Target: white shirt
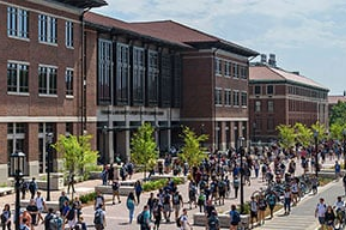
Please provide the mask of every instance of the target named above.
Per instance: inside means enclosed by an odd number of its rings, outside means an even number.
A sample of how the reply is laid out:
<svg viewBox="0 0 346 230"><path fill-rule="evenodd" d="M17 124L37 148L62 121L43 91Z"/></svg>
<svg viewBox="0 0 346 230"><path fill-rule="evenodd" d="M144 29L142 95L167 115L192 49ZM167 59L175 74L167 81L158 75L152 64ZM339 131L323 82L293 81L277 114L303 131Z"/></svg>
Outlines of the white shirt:
<svg viewBox="0 0 346 230"><path fill-rule="evenodd" d="M43 209L44 205L44 198L40 196L41 197L37 197L36 200L36 205L39 210L42 209Z"/></svg>
<svg viewBox="0 0 346 230"><path fill-rule="evenodd" d="M258 206L256 201L251 201L250 203L250 207L251 211L257 212L258 210Z"/></svg>
<svg viewBox="0 0 346 230"><path fill-rule="evenodd" d="M180 219L181 223L181 230L187 230L188 228L188 223L187 225L188 221L188 217L185 215L183 215L183 217L182 215Z"/></svg>
<svg viewBox="0 0 346 230"><path fill-rule="evenodd" d="M293 183L291 186L291 189L292 193L298 193L298 184L297 183Z"/></svg>
<svg viewBox="0 0 346 230"><path fill-rule="evenodd" d="M325 215L327 208L326 204L322 203L318 203L320 204L317 204L316 211L317 209L317 216L320 217L325 217Z"/></svg>
<svg viewBox="0 0 346 230"><path fill-rule="evenodd" d="M345 211L345 202L341 200L342 201L337 201L334 206L341 211Z"/></svg>

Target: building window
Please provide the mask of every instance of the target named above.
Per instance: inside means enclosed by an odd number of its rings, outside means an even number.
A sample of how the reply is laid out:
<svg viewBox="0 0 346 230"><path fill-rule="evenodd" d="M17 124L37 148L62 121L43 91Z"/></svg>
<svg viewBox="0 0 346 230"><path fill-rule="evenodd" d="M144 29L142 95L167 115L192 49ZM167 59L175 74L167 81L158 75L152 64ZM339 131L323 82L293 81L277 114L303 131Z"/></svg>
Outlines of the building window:
<svg viewBox="0 0 346 230"><path fill-rule="evenodd" d="M11 154L17 151L26 152L24 153L28 154L27 150L25 142L26 132L27 131L26 126L28 126L24 123L8 123L7 126L7 143L8 159L8 163L10 162L10 158ZM29 159L28 155L26 159Z"/></svg>
<svg viewBox="0 0 346 230"><path fill-rule="evenodd" d="M255 95L257 95L261 94L261 86L257 85L255 85L255 89L254 92L255 90Z"/></svg>
<svg viewBox="0 0 346 230"><path fill-rule="evenodd" d="M68 136L69 134L72 135L73 133L73 123L71 122L66 122L66 124L65 131Z"/></svg>
<svg viewBox="0 0 346 230"><path fill-rule="evenodd" d="M57 138L55 134L56 127L56 123L39 123L38 142L39 160L39 173L46 173L48 168L48 164L47 157L48 157L47 152L47 148L48 134L50 133L54 134L53 143L54 143L56 139L54 138ZM50 162L51 163L49 167L53 172L54 170L54 164L52 159ZM53 160L55 157L55 151L52 151L50 156Z"/></svg>
<svg viewBox="0 0 346 230"><path fill-rule="evenodd" d="M133 101L136 103L143 103L144 101L144 90L145 70L145 56L144 49L136 47L133 50L133 90Z"/></svg>
<svg viewBox="0 0 346 230"><path fill-rule="evenodd" d="M269 101L267 102L268 104L268 112L273 112L274 110L274 105L273 101Z"/></svg>
<svg viewBox="0 0 346 230"><path fill-rule="evenodd" d="M215 105L222 105L222 90L218 88L216 88L215 91Z"/></svg>
<svg viewBox="0 0 346 230"><path fill-rule="evenodd" d="M8 36L10 36L22 38L28 38L29 36L29 15L28 11L21 9L13 7L8 7L7 10L7 32Z"/></svg>
<svg viewBox="0 0 346 230"><path fill-rule="evenodd" d="M246 107L247 105L248 96L247 98L247 92L241 92L241 103L243 107Z"/></svg>
<svg viewBox="0 0 346 230"><path fill-rule="evenodd" d="M255 101L255 112L261 112L261 102L259 101Z"/></svg>
<svg viewBox="0 0 346 230"><path fill-rule="evenodd" d="M117 86L116 88L117 102L124 103L126 104L128 101L128 91L129 73L129 69L130 65L129 64L129 48L127 45L118 43L117 46Z"/></svg>
<svg viewBox="0 0 346 230"><path fill-rule="evenodd" d="M41 14L41 15L38 16L38 24L39 22L38 29L38 37L40 42L52 43L56 44L57 42L57 19L53 17Z"/></svg>
<svg viewBox="0 0 346 230"><path fill-rule="evenodd" d="M268 95L272 95L274 92L274 86L272 85L267 85L267 93Z"/></svg>
<svg viewBox="0 0 346 230"><path fill-rule="evenodd" d="M57 93L57 68L55 67L53 67L39 66L38 75L39 73L39 94L52 95L56 95Z"/></svg>
<svg viewBox="0 0 346 230"><path fill-rule="evenodd" d="M237 64L235 63L233 63L233 77L235 78L239 78L239 69Z"/></svg>
<svg viewBox="0 0 346 230"><path fill-rule="evenodd" d="M169 54L162 54L161 59L161 73L160 92L160 102L161 106L168 107L171 105L171 101L172 81L172 68L171 55Z"/></svg>
<svg viewBox="0 0 346 230"><path fill-rule="evenodd" d="M156 104L158 100L158 80L159 72L158 53L155 51L149 51L148 54L149 55L148 59L149 63L148 76L148 103L151 104Z"/></svg>
<svg viewBox="0 0 346 230"><path fill-rule="evenodd" d="M247 74L248 70L246 66L241 66L240 69L240 77L243 79L247 79L248 78Z"/></svg>
<svg viewBox="0 0 346 230"><path fill-rule="evenodd" d="M172 92L173 102L173 107L175 108L179 108L181 105L181 87L182 65L182 59L180 55L181 54L178 54L174 55L174 67L173 69L174 73L173 78L174 76L173 83L173 88Z"/></svg>
<svg viewBox="0 0 346 230"><path fill-rule="evenodd" d="M29 66L25 64L13 63L8 63L7 66L7 91L13 93L28 93L29 91Z"/></svg>
<svg viewBox="0 0 346 230"><path fill-rule="evenodd" d="M226 89L224 92L224 104L228 106L232 105L231 104L231 91L230 89Z"/></svg>
<svg viewBox="0 0 346 230"><path fill-rule="evenodd" d="M235 106L239 106L239 91L233 91L233 105Z"/></svg>
<svg viewBox="0 0 346 230"><path fill-rule="evenodd" d="M66 95L71 96L73 96L73 76L74 72L73 69L67 69L65 75L66 91Z"/></svg>
<svg viewBox="0 0 346 230"><path fill-rule="evenodd" d="M224 73L226 77L230 77L231 75L231 63L229 61L225 61L224 64Z"/></svg>
<svg viewBox="0 0 346 230"><path fill-rule="evenodd" d="M66 47L71 48L72 48L74 44L73 43L74 38L73 27L73 22L69 21L66 21L65 28L66 32L65 30L65 37L66 35L65 41L66 39L65 43L66 41Z"/></svg>
<svg viewBox="0 0 346 230"><path fill-rule="evenodd" d="M274 129L274 121L272 117L269 117L267 120L267 130L269 131L273 131Z"/></svg>
<svg viewBox="0 0 346 230"><path fill-rule="evenodd" d="M111 80L113 77L113 61L112 42L107 40L100 39L98 43L98 102L101 103L110 103L111 101L111 92L110 90Z"/></svg>
<svg viewBox="0 0 346 230"><path fill-rule="evenodd" d="M221 60L217 58L215 58L215 74L218 75L222 75L222 67Z"/></svg>

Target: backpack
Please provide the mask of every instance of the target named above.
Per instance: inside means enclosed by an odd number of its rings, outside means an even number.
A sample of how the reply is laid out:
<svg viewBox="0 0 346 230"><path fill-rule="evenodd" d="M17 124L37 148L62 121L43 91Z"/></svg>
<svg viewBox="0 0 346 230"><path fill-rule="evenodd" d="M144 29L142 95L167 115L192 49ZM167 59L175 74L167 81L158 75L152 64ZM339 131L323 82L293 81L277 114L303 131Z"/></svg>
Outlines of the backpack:
<svg viewBox="0 0 346 230"><path fill-rule="evenodd" d="M276 205L275 204L276 197L272 194L268 196L268 204L272 206L272 205Z"/></svg>
<svg viewBox="0 0 346 230"><path fill-rule="evenodd" d="M54 215L50 213L48 214L47 214L44 220L44 224L46 229L51 229L50 226L51 225L50 222L54 217Z"/></svg>
<svg viewBox="0 0 346 230"><path fill-rule="evenodd" d="M71 209L68 213L67 217L65 217L69 220L73 220L75 216L75 209Z"/></svg>
<svg viewBox="0 0 346 230"><path fill-rule="evenodd" d="M138 214L137 219L137 224L141 224L140 225L144 224L144 213L142 212Z"/></svg>
<svg viewBox="0 0 346 230"><path fill-rule="evenodd" d="M218 228L219 226L219 220L216 216L212 215L213 216L209 217L208 222L209 230L216 230L220 228Z"/></svg>
<svg viewBox="0 0 346 230"><path fill-rule="evenodd" d="M182 216L181 216L177 218L176 221L176 226L179 228L182 226L181 221Z"/></svg>
<svg viewBox="0 0 346 230"><path fill-rule="evenodd" d="M33 181L31 181L29 185L29 189L30 191L34 191L36 188L35 182Z"/></svg>
<svg viewBox="0 0 346 230"><path fill-rule="evenodd" d="M175 194L173 197L173 204L175 205L179 205L180 199L179 195Z"/></svg>
<svg viewBox="0 0 346 230"><path fill-rule="evenodd" d="M236 211L234 211L232 217L232 222L233 224L237 224L241 221L239 213Z"/></svg>
<svg viewBox="0 0 346 230"><path fill-rule="evenodd" d="M115 181L112 186L113 190L118 190L120 186L119 183L120 182Z"/></svg>
<svg viewBox="0 0 346 230"><path fill-rule="evenodd" d="M103 224L103 211L101 210L96 210L94 216L94 223L95 225L99 225Z"/></svg>
<svg viewBox="0 0 346 230"><path fill-rule="evenodd" d="M57 217L54 217L50 219L49 225L49 229L52 230L57 230L61 229L62 225L62 219Z"/></svg>
<svg viewBox="0 0 346 230"><path fill-rule="evenodd" d="M225 183L223 181L219 181L218 183L218 187L220 191L224 191L225 189Z"/></svg>

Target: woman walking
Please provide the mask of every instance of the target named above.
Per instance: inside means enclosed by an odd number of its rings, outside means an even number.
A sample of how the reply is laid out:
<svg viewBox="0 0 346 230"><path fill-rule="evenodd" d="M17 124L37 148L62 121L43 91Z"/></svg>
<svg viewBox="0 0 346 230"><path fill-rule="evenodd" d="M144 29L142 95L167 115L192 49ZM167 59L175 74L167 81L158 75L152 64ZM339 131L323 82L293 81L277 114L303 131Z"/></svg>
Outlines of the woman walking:
<svg viewBox="0 0 346 230"><path fill-rule="evenodd" d="M127 198L127 200L126 204L127 208L129 211L129 224L132 224L133 216L134 216L135 202L135 198L133 192L130 192Z"/></svg>
<svg viewBox="0 0 346 230"><path fill-rule="evenodd" d="M4 207L4 208L1 215L1 221L2 229L5 230L6 228L6 226L8 230L11 230L11 216L10 205L8 204L7 203Z"/></svg>

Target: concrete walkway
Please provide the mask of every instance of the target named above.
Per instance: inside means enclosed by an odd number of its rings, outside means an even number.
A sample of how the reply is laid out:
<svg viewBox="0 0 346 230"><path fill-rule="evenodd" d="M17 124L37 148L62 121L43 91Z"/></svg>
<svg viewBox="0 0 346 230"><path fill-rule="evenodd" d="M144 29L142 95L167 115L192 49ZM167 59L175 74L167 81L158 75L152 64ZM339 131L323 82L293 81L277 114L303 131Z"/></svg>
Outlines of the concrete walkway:
<svg viewBox="0 0 346 230"><path fill-rule="evenodd" d="M263 226L257 228L255 229L262 230L283 230L281 229L290 230L296 230L300 229L309 230L313 230L317 229L319 225L317 220L314 215L316 206L320 198L324 198L327 205L331 205L333 206L336 200L337 196L344 196L344 190L341 179L339 182L334 181L320 189L319 193L316 195L309 195L304 199L300 202L299 202L297 206L292 208L290 216L283 216L284 212L285 211L281 210L275 214L273 219L266 222Z"/></svg>

